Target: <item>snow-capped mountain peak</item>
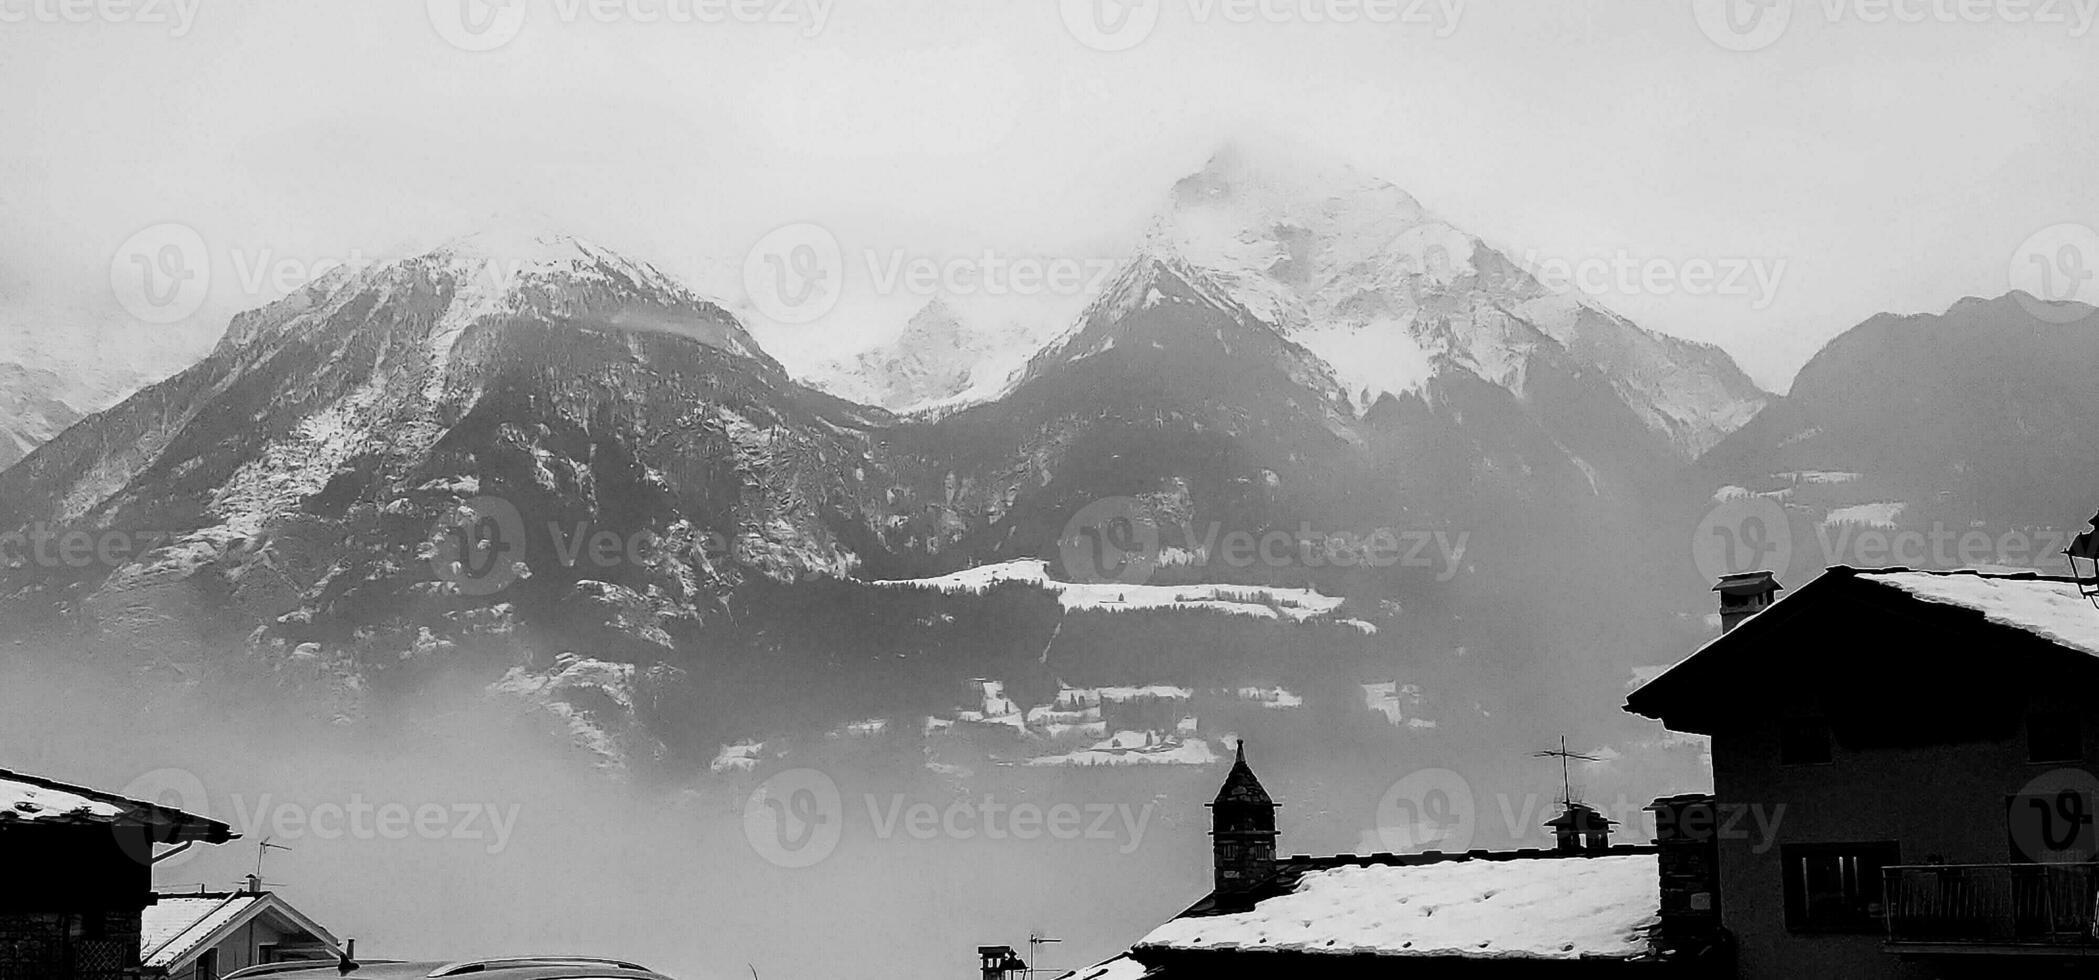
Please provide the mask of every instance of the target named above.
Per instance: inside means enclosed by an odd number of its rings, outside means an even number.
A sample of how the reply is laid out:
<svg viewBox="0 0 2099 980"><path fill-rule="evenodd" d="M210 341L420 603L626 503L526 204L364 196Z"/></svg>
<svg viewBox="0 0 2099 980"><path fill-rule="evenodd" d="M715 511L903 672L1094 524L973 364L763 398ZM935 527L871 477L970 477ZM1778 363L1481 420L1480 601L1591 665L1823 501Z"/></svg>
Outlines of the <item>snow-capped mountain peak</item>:
<svg viewBox="0 0 2099 980"><path fill-rule="evenodd" d="M848 358L830 362L819 369L817 383L843 397L904 414L941 413L996 398L1009 389L1013 377L1043 345L1050 333L1050 324L992 304L972 305L952 297L935 296L911 316L895 339Z"/></svg>
<svg viewBox="0 0 2099 980"><path fill-rule="evenodd" d="M743 357L773 363L730 313L656 267L576 236L545 230L492 230L459 237L421 254L363 265L340 265L280 301L234 317L221 348L242 348L321 323L357 302L443 304L430 318L422 345L441 368L471 326L498 318L521 316L599 329L678 333Z"/></svg>
<svg viewBox="0 0 2099 980"><path fill-rule="evenodd" d="M1539 356L1602 369L1629 407L1684 455L1695 455L1747 420L1763 402L1762 395L1719 349L1646 331L1583 297L1553 292L1508 256L1436 216L1403 189L1346 165L1283 151L1235 144L1218 151L1202 170L1179 181L1145 236L1144 251L1197 271L1229 294L1234 303L1321 359L1360 411L1384 397L1418 393L1440 373L1460 370L1521 395L1532 362Z"/></svg>

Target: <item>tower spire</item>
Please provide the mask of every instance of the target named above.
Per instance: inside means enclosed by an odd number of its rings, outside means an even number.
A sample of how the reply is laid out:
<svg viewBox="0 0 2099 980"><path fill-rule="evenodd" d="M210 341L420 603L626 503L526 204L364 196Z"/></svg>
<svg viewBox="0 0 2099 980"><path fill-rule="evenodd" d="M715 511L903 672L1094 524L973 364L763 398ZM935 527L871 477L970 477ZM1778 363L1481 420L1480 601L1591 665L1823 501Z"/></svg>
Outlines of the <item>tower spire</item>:
<svg viewBox="0 0 2099 980"><path fill-rule="evenodd" d="M1274 812L1278 808L1245 760L1245 741L1240 739L1230 772L1212 803L1214 887L1219 894L1247 893L1272 877L1275 873L1277 833Z"/></svg>

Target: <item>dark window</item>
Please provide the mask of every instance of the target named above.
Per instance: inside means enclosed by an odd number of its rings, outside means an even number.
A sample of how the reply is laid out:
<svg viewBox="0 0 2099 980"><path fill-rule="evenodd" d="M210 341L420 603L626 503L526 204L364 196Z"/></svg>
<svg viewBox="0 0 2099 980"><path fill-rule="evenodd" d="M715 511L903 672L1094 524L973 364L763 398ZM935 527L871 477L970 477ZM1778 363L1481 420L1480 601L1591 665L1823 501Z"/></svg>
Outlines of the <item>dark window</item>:
<svg viewBox="0 0 2099 980"><path fill-rule="evenodd" d="M1883 868L1899 863L1899 847L1893 842L1787 845L1783 849L1787 926L1792 931L1825 932L1876 932L1884 929Z"/></svg>
<svg viewBox="0 0 2099 980"><path fill-rule="evenodd" d="M195 965L195 980L219 980L219 958L217 949L209 949L200 954Z"/></svg>
<svg viewBox="0 0 2099 980"><path fill-rule="evenodd" d="M2041 763L2079 761L2084 757L2081 719L2077 713L2065 712L2038 712L2028 716L2027 725L2030 762Z"/></svg>
<svg viewBox="0 0 2099 980"><path fill-rule="evenodd" d="M1827 764L1833 761L1832 739L1828 721L1820 718L1787 719L1781 723L1780 742L1780 764L1785 765L1810 765Z"/></svg>

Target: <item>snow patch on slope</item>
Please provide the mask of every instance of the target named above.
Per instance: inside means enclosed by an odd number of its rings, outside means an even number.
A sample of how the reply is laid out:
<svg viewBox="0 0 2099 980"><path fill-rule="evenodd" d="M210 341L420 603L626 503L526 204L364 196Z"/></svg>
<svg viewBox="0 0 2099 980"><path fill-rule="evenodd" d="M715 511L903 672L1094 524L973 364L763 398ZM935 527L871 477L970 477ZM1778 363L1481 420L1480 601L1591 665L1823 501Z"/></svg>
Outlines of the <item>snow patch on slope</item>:
<svg viewBox="0 0 2099 980"><path fill-rule="evenodd" d="M1302 623L1337 611L1344 600L1308 590L1232 585L1153 586L1106 583L1067 583L1050 578L1045 560L1020 559L968 569L933 578L874 581L876 586L928 588L947 593L981 594L1002 583L1015 582L1033 585L1057 594L1063 610L1148 610L1179 609L1203 610Z"/></svg>

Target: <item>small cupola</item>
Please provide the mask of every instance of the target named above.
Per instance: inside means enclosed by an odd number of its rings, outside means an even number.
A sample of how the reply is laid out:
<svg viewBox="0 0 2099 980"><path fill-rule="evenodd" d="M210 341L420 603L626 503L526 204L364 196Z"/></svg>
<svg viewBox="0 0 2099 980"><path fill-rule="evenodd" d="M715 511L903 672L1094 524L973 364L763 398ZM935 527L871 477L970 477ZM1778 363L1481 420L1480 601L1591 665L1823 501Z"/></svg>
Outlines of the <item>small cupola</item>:
<svg viewBox="0 0 2099 980"><path fill-rule="evenodd" d="M1743 621L1775 602L1777 592L1783 589L1772 571L1754 571L1723 576L1711 590L1719 594L1722 633L1729 632Z"/></svg>
<svg viewBox="0 0 2099 980"><path fill-rule="evenodd" d="M1616 824L1594 808L1581 802L1567 801L1561 814L1543 825L1554 832L1557 851L1564 854L1601 853L1610 848L1610 828Z"/></svg>
<svg viewBox="0 0 2099 980"><path fill-rule="evenodd" d="M1213 830L1214 889L1221 894L1246 892L1275 875L1277 838L1275 812L1278 807L1246 764L1243 741L1239 743L1235 762L1215 799L1211 802Z"/></svg>

